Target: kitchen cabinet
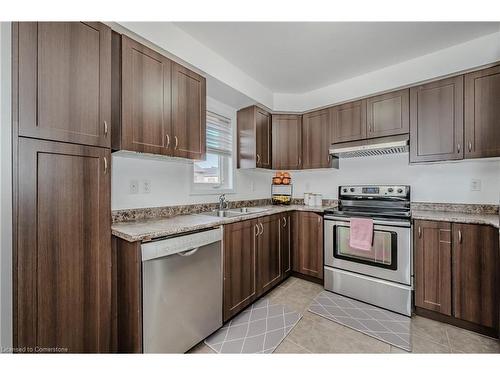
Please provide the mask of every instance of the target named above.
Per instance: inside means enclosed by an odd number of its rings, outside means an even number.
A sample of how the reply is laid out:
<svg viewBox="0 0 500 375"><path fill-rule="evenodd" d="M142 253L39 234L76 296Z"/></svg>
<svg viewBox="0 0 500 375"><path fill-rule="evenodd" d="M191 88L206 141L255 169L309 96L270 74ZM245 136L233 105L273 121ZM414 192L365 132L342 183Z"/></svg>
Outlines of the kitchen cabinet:
<svg viewBox="0 0 500 375"><path fill-rule="evenodd" d="M223 276L223 320L227 320L242 310L257 298L257 280L258 276L257 269L257 257L258 235L259 231L258 220L246 220L224 226Z"/></svg>
<svg viewBox="0 0 500 375"><path fill-rule="evenodd" d="M282 271L280 241L280 237L281 215L270 215L259 219L257 223L258 227L257 238L258 279L258 293L263 294L275 286L282 281Z"/></svg>
<svg viewBox="0 0 500 375"><path fill-rule="evenodd" d="M451 299L452 286L451 281L451 224L447 222L423 221L416 221L414 227L417 233L414 237L415 261L415 305L427 309L439 312L446 315L450 316L452 312Z"/></svg>
<svg viewBox="0 0 500 375"><path fill-rule="evenodd" d="M500 65L490 68L466 74L465 79L465 158L498 157L500 154Z"/></svg>
<svg viewBox="0 0 500 375"><path fill-rule="evenodd" d="M173 152L174 145L171 130L171 61L155 51L123 35L121 41L121 134L117 133L116 136L121 136L119 149L124 150L167 155Z"/></svg>
<svg viewBox="0 0 500 375"><path fill-rule="evenodd" d="M265 168L270 169L272 166L272 129L271 114L259 107L255 106L251 106L246 108L242 109L237 112L237 143L238 155L237 166L242 169L253 168Z"/></svg>
<svg viewBox="0 0 500 375"><path fill-rule="evenodd" d="M323 279L323 269L324 265L323 258L323 219L320 214L312 212L299 212L294 216L293 233L294 238L293 243L294 247L293 256L293 271L305 275L311 276L317 279Z"/></svg>
<svg viewBox="0 0 500 375"><path fill-rule="evenodd" d="M274 169L294 170L301 169L302 161L301 155L302 153L302 119L300 115L272 115L272 164Z"/></svg>
<svg viewBox="0 0 500 375"><path fill-rule="evenodd" d="M360 100L358 101L350 102L331 108L332 124L332 137L333 143L337 143L365 139L367 135L366 122L366 100Z"/></svg>
<svg viewBox="0 0 500 375"><path fill-rule="evenodd" d="M292 253L293 249L292 232L292 228L293 224L292 219L294 214L290 212L287 212L280 215L280 230L279 239L281 258L281 267L282 279L286 279L287 277L291 275L292 269Z"/></svg>
<svg viewBox="0 0 500 375"><path fill-rule="evenodd" d="M15 199L14 268L14 347L66 348L71 353L101 353L110 351L111 335L111 264L110 149L33 139L20 137L17 141L18 153L14 181Z"/></svg>
<svg viewBox="0 0 500 375"><path fill-rule="evenodd" d="M113 141L113 149L165 155L198 160L205 158L206 148L206 82L205 78L174 62L159 53L124 35L113 33L112 50L112 71L113 83L112 87Z"/></svg>
<svg viewBox="0 0 500 375"><path fill-rule="evenodd" d="M405 89L369 98L366 100L367 112L367 138L372 138L384 136L389 136L401 134L405 134L409 132L409 89Z"/></svg>
<svg viewBox="0 0 500 375"><path fill-rule="evenodd" d="M414 227L416 231L414 236L415 246L415 307L436 312L450 317L447 322L484 333L497 335L499 311L500 279L497 272L500 264L498 229L485 225L467 224L416 220Z"/></svg>
<svg viewBox="0 0 500 375"><path fill-rule="evenodd" d="M178 157L199 160L204 160L206 152L206 87L205 78L176 63L173 63L172 70L172 128L171 133L173 137L173 155Z"/></svg>
<svg viewBox="0 0 500 375"><path fill-rule="evenodd" d="M302 120L302 169L326 168L329 167L330 162L329 147L331 143L330 120L330 110L328 109L303 114Z"/></svg>
<svg viewBox="0 0 500 375"><path fill-rule="evenodd" d="M463 119L463 75L458 76L410 88L410 162L424 162L462 159L464 154L463 139L464 124Z"/></svg>
<svg viewBox="0 0 500 375"><path fill-rule="evenodd" d="M499 257L499 240L498 229L485 225L463 224L453 223L453 251L452 255L453 293L453 311L456 318L492 328L498 329L500 294L499 278L498 271L500 266Z"/></svg>
<svg viewBox="0 0 500 375"><path fill-rule="evenodd" d="M14 124L17 128L17 135L27 137L95 146L110 147L111 105L111 29L103 24L94 22L20 22L13 25L13 77L18 78L13 81L14 104L17 108L18 118Z"/></svg>

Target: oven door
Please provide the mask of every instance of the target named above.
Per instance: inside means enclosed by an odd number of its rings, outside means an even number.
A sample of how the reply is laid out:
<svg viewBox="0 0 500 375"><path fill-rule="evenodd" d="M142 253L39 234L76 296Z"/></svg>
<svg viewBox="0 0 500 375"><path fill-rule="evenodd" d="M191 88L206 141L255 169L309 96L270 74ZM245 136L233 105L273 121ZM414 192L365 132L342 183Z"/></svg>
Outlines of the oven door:
<svg viewBox="0 0 500 375"><path fill-rule="evenodd" d="M366 251L354 249L349 246L350 230L350 219L330 217L326 216L324 222L324 244L325 266L337 268L404 284L410 285L410 247L410 222L394 222L374 220L374 226L373 245L370 251Z"/></svg>

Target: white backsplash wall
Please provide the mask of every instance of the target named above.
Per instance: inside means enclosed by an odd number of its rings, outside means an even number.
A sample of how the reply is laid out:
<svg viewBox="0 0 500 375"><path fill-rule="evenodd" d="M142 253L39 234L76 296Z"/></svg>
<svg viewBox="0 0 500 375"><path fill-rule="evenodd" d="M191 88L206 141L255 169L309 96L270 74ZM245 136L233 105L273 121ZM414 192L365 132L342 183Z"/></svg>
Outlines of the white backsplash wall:
<svg viewBox="0 0 500 375"><path fill-rule="evenodd" d="M142 158L138 156L118 155L112 155L112 188L111 199L112 210L132 208L154 207L176 205L217 202L219 194L209 195L191 195L192 164L187 160ZM236 170L234 184L236 193L226 194L229 201L253 199L270 198L270 187L272 172L263 170ZM137 180L139 184L139 194L130 194L130 180ZM151 193L145 193L141 191L143 180L148 180L151 184Z"/></svg>
<svg viewBox="0 0 500 375"><path fill-rule="evenodd" d="M430 164L408 165L408 154L393 155L344 159L340 159L340 170L333 169L302 171L291 171L294 192L293 196L302 199L304 192L322 193L324 199L336 199L338 194L338 186L352 184L403 184L411 186L411 201L426 202L498 204L500 195L500 159L484 159L476 161L468 160L453 162ZM471 191L471 179L479 179L481 183L481 191Z"/></svg>

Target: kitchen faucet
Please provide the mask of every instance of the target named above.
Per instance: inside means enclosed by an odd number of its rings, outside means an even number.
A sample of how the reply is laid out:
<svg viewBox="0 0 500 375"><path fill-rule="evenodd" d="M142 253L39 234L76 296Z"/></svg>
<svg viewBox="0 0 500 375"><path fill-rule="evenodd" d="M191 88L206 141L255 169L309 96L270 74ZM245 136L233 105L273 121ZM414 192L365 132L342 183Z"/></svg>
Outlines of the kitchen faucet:
<svg viewBox="0 0 500 375"><path fill-rule="evenodd" d="M221 194L219 197L219 210L223 210L228 208L228 202L226 200L225 194Z"/></svg>

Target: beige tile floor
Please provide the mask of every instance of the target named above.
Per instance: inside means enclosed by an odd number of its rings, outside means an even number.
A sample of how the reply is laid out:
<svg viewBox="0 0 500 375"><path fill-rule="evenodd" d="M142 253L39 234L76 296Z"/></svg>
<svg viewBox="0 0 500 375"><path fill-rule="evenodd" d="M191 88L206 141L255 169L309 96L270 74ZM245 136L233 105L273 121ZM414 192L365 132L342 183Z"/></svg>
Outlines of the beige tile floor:
<svg viewBox="0 0 500 375"><path fill-rule="evenodd" d="M321 285L316 284L300 279L291 277L267 295L272 302L285 304L294 309L301 312L304 316L280 345L274 353L408 353L400 349L354 330L306 311L313 298L323 289ZM412 319L412 341L413 353L500 353L500 342L496 340L446 324L420 317L415 315ZM192 349L189 353L215 353L202 342Z"/></svg>

